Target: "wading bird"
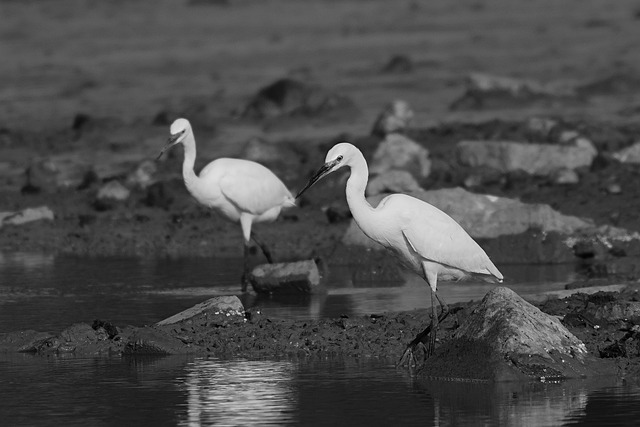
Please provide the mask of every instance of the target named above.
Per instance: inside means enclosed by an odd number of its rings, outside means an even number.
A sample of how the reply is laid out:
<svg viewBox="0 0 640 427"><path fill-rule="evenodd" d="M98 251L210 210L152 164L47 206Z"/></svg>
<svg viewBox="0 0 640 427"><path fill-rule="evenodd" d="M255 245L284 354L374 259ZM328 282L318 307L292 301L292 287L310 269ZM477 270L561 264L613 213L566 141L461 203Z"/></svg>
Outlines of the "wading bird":
<svg viewBox="0 0 640 427"><path fill-rule="evenodd" d="M405 194L393 194L383 198L375 209L365 199L365 190L368 180L368 169L366 161L360 150L350 143L339 143L328 152L324 164L297 195L299 197L320 179L344 166L348 166L351 170L346 185L346 197L349 208L357 224L366 235L386 248L411 270L423 278L429 285L431 292L432 323L409 343L400 360L399 365L406 363L411 366L416 364L415 352L417 345L426 346L425 359L434 352L438 324L448 315L448 307L436 293L438 279L449 280L453 279L457 280L470 275L477 275L501 282L503 277L484 251L455 220L437 208L423 201ZM441 306L441 314L437 316L435 298Z"/></svg>
<svg viewBox="0 0 640 427"><path fill-rule="evenodd" d="M206 165L197 176L194 170L196 155L196 147L195 138L189 121L181 117L173 122L170 128L170 136L167 143L158 156L158 160L169 148L181 143L184 147L183 176L186 187L191 195L202 205L212 209L231 221L240 223L244 239L244 273L242 277L242 289L246 291L250 240L254 240L270 263L273 261L268 248L258 240L252 230L252 223L275 221L283 208L295 206L295 200L289 190L275 174L263 165L249 160L230 158L219 158Z"/></svg>

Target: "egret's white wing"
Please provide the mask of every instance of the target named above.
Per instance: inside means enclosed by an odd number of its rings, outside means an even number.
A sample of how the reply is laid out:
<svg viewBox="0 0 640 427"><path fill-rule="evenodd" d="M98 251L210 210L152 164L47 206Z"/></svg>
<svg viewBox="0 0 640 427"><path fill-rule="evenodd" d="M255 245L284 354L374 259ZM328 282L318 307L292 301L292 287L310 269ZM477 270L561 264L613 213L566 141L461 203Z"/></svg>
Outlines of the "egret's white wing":
<svg viewBox="0 0 640 427"><path fill-rule="evenodd" d="M286 187L268 168L257 163L238 159L228 159L235 160L232 167L227 167L219 182L221 193L241 211L259 215L274 207L283 205L287 199L294 199Z"/></svg>
<svg viewBox="0 0 640 427"><path fill-rule="evenodd" d="M424 258L433 261L469 272L474 273L495 275L500 278L502 276L483 250L455 220L434 206L410 197L412 200L400 214L404 220L401 229L405 238L414 251Z"/></svg>

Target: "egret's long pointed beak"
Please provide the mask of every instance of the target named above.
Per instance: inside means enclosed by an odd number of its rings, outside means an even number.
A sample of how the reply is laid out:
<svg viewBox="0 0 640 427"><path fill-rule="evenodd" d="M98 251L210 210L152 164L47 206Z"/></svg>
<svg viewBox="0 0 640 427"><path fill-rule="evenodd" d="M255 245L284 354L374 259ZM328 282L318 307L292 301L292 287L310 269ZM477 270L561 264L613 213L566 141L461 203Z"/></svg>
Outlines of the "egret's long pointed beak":
<svg viewBox="0 0 640 427"><path fill-rule="evenodd" d="M308 189L312 186L318 181L333 171L333 167L336 165L337 161L336 160L329 162L325 163L313 176L302 190L297 193L296 200Z"/></svg>
<svg viewBox="0 0 640 427"><path fill-rule="evenodd" d="M168 140L166 144L162 149L156 159L157 160L159 160L165 152L178 143L180 137L183 135L184 131L183 131L171 136L168 139Z"/></svg>

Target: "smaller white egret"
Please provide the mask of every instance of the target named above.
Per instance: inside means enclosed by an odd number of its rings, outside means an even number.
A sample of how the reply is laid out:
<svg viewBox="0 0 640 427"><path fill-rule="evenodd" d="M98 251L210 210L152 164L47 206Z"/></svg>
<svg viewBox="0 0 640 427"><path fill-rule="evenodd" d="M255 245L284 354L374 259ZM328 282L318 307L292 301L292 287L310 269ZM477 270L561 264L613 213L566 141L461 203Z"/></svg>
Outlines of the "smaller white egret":
<svg viewBox="0 0 640 427"><path fill-rule="evenodd" d="M368 169L366 161L360 150L350 143L339 143L329 150L324 164L297 195L298 198L309 188L323 177L347 165L351 171L346 184L346 199L353 217L360 229L370 238L388 249L406 266L425 280L430 287L431 293L432 323L409 343L399 362L399 366L406 362L411 366L416 364L414 352L418 345L426 346L425 359L434 352L438 323L448 315L448 307L436 293L438 279L459 279L472 274L502 282L503 277L484 251L455 220L439 209L423 201L405 194L393 194L383 198L375 209L365 199L365 190L368 179ZM441 315L437 315L434 298L438 300L441 307Z"/></svg>
<svg viewBox="0 0 640 427"><path fill-rule="evenodd" d="M295 200L285 185L271 170L260 164L249 160L230 158L219 158L206 165L197 176L194 170L196 155L196 144L190 121L180 117L171 124L168 142L158 155L158 159L170 148L180 143L184 146L183 176L186 187L191 195L201 204L214 210L230 221L240 223L244 239L244 273L242 277L242 289L246 291L250 240L254 240L270 263L272 262L271 254L265 245L257 239L252 229L252 223L275 221L283 208L295 206Z"/></svg>

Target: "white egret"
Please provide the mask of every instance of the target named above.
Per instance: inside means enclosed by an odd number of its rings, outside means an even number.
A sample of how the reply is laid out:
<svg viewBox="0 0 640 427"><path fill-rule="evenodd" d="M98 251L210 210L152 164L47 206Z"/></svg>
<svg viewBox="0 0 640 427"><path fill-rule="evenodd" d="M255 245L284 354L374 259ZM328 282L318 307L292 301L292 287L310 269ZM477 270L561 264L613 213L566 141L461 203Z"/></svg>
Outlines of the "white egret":
<svg viewBox="0 0 640 427"><path fill-rule="evenodd" d="M265 245L256 239L255 233L252 233L252 224L259 222L270 222L275 220L283 208L295 206L295 199L285 185L271 170L260 164L249 160L230 158L219 158L206 165L197 176L194 170L196 155L196 147L195 138L189 121L182 117L173 122L170 128L170 136L167 143L158 156L158 159L170 148L180 143L184 146L183 176L186 187L191 195L201 204L212 209L231 221L240 223L244 239L244 273L242 277L242 288L246 289L247 281L249 248L251 238L256 242L269 262L272 262L271 254Z"/></svg>
<svg viewBox="0 0 640 427"><path fill-rule="evenodd" d="M417 346L426 344L425 357L430 356L434 350L438 323L448 315L448 307L436 293L438 279L453 279L457 280L470 275L477 275L502 282L503 276L491 261L485 252L456 221L439 209L423 201L405 194L393 194L383 198L375 209L365 199L365 190L368 180L368 169L366 161L360 150L350 143L339 143L328 152L324 164L297 195L298 198L309 188L323 177L347 165L351 169L346 185L346 197L349 208L358 226L367 236L391 251L403 264L423 278L430 287L431 293L432 323L409 343L398 365L408 362L409 366L416 363L414 352ZM437 315L434 296L441 306L441 315Z"/></svg>

